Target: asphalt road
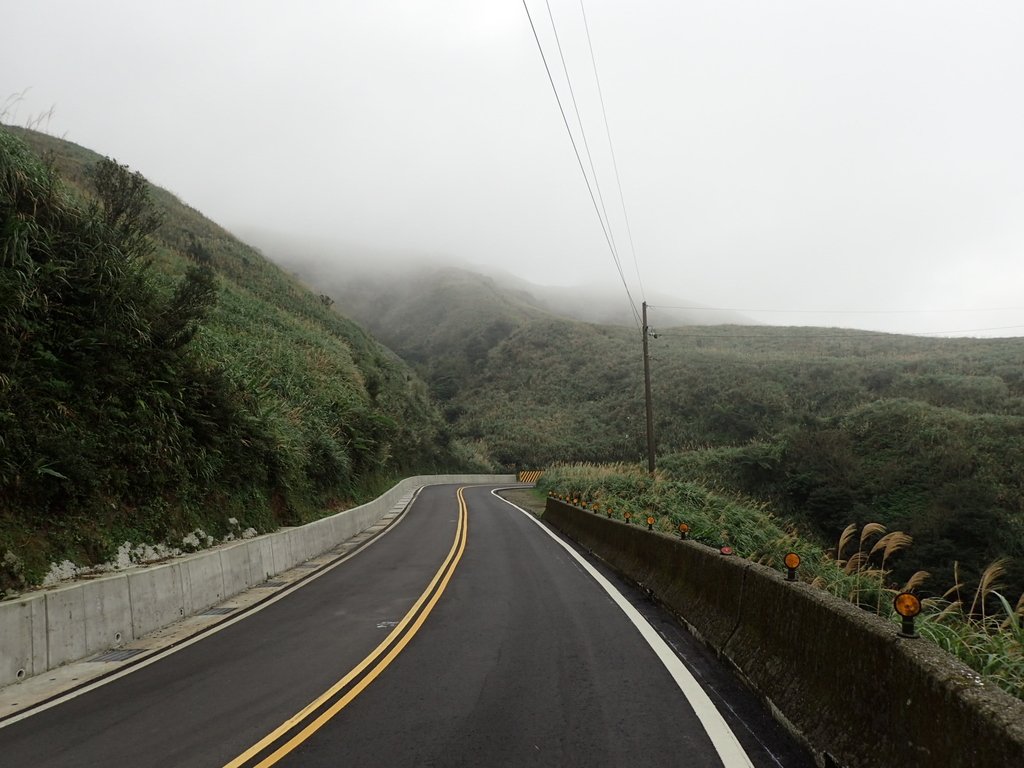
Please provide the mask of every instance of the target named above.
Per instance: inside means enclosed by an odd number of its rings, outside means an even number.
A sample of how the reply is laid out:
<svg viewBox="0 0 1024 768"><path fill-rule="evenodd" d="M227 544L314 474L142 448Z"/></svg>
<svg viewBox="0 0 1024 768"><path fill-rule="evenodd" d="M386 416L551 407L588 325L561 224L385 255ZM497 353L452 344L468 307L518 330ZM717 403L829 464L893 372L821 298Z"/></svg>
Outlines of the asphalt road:
<svg viewBox="0 0 1024 768"><path fill-rule="evenodd" d="M455 486L426 487L405 517L364 550L283 599L158 662L0 730L0 766L24 766L498 766L745 765L808 768L813 763L765 714L758 703L668 616L597 566L598 577L530 518L479 487L465 489L462 502ZM611 579L656 645L652 646L598 580ZM680 675L700 681L706 693L684 695Z"/></svg>

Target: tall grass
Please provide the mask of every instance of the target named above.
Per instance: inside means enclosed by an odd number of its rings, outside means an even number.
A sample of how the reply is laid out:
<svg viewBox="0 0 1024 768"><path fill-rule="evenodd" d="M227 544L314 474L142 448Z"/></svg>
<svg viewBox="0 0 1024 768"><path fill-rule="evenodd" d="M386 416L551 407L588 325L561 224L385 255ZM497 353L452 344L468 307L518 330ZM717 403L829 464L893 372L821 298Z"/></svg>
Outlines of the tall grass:
<svg viewBox="0 0 1024 768"><path fill-rule="evenodd" d="M1005 690L1024 699L1024 594L1019 598L1015 605L999 590L999 579L1003 571L1003 562L995 561L986 568L971 598L971 607L965 610L961 591L964 585L958 581L941 597L929 598L923 601L924 611L918 623L918 632L962 660L988 680L993 681Z"/></svg>

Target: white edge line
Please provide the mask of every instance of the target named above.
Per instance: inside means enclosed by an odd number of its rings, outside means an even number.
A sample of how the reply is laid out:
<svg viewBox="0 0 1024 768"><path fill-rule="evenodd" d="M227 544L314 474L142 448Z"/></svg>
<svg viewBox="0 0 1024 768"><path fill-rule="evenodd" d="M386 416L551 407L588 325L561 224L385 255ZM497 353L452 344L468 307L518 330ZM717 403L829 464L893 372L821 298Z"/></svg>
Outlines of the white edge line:
<svg viewBox="0 0 1024 768"><path fill-rule="evenodd" d="M749 757L715 705L684 664L640 612L598 571L572 548L553 533L532 513L501 497L497 492L506 488L498 488L491 491L492 495L521 512L570 554L595 581L599 584L633 624L655 653L670 674L696 714L726 768L754 768Z"/></svg>
<svg viewBox="0 0 1024 768"><path fill-rule="evenodd" d="M85 694L146 667L250 617L319 578L366 549L392 531L404 518L424 486L414 490L405 508L399 516L383 530L365 543L302 580L283 589L258 605L252 606L243 613L228 620L203 630L177 645L158 652L142 661L44 703L39 704L0 722L0 730L15 723L19 722ZM87 662L87 659L81 659L79 663Z"/></svg>

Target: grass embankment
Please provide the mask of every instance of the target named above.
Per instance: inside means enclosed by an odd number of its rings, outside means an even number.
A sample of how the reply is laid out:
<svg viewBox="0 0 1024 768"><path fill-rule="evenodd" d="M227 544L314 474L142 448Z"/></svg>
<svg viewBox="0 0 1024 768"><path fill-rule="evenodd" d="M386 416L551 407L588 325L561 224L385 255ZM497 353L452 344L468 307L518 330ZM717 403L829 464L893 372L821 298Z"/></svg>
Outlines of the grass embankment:
<svg viewBox="0 0 1024 768"><path fill-rule="evenodd" d="M846 527L834 550L827 550L772 513L768 505L723 492L663 470L652 477L636 465L562 465L547 470L538 485L540 491L557 493L586 504L596 514L610 514L621 520L627 511L639 525L650 515L655 517L657 530L675 534L679 523L687 523L692 539L717 547L728 544L737 555L782 570L784 556L791 551L801 555L799 578L883 617L897 621L891 601L899 591L919 589L928 574L918 572L902 585L890 585L893 561L911 546L911 537L900 531L888 531L880 523ZM1013 605L1000 590L1001 566L997 563L985 570L983 580L973 592L964 592L963 584L956 584L941 597L926 598L918 626L919 632L968 664L987 680L1019 698L1024 698L1024 595Z"/></svg>
<svg viewBox="0 0 1024 768"><path fill-rule="evenodd" d="M425 386L397 357L259 254L142 177L75 145L30 132L0 128L0 594L37 583L52 561L66 560L85 565L107 560L123 542L177 544L197 528L218 538L249 527L262 531L305 521L364 499L396 475L423 470L475 466L466 451L452 439Z"/></svg>

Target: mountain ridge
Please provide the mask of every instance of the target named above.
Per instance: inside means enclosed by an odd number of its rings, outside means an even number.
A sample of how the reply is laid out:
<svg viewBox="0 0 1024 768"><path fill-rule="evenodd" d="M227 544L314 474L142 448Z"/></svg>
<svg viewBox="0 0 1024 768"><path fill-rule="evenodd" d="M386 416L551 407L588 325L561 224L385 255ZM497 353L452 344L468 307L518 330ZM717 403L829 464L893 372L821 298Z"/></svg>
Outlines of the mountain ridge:
<svg viewBox="0 0 1024 768"><path fill-rule="evenodd" d="M260 247L272 260L303 278L344 297L347 302L356 298L352 283L370 286L375 293L382 293L389 282L405 283L410 273L420 275L445 269L499 282L505 294L515 292L526 304L563 318L601 324L635 326L635 317L621 285L603 285L593 280L585 280L571 286L553 286L540 283L543 275L526 275L516 272L513 265L485 267L439 254L384 251L358 244L281 234L254 227L239 227L244 238ZM649 304L659 306L656 318L659 328L686 325L757 324L748 317L736 311L707 308L692 300L657 290L650 293ZM424 269L424 263L434 265Z"/></svg>

